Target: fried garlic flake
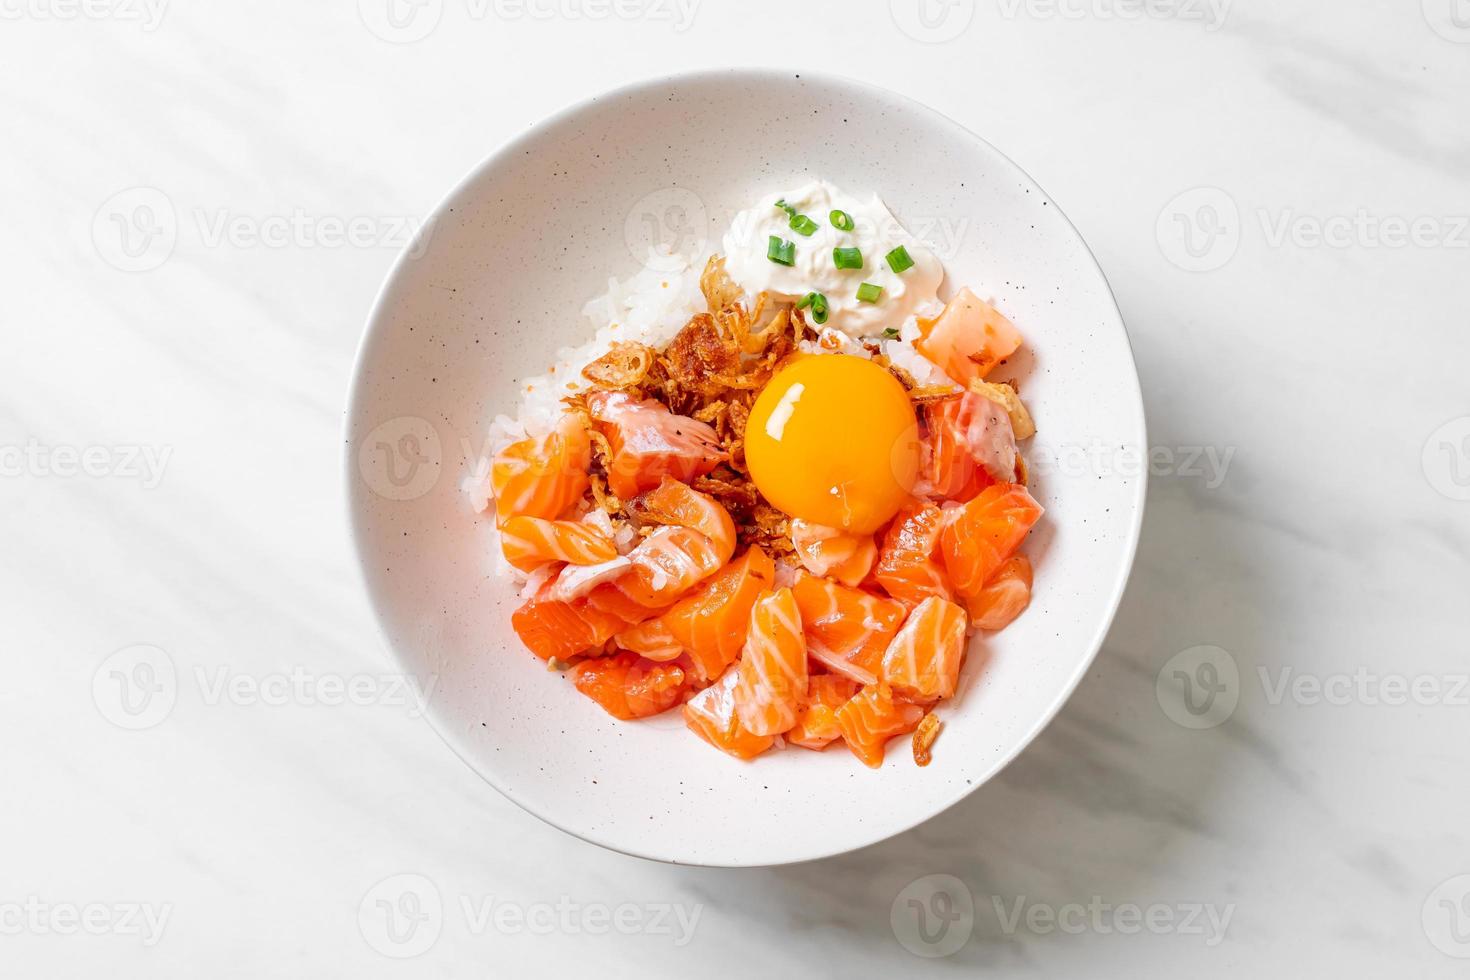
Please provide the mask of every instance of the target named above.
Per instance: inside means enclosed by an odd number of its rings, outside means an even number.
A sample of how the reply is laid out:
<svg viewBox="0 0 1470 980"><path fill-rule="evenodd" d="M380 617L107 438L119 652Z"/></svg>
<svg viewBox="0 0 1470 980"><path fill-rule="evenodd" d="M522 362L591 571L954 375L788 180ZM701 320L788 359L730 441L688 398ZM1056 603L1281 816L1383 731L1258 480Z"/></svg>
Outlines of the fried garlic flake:
<svg viewBox="0 0 1470 980"><path fill-rule="evenodd" d="M931 747L943 726L943 722L932 712L925 715L914 732L912 741L913 753L916 764L921 767L927 766L932 760L931 755Z"/></svg>

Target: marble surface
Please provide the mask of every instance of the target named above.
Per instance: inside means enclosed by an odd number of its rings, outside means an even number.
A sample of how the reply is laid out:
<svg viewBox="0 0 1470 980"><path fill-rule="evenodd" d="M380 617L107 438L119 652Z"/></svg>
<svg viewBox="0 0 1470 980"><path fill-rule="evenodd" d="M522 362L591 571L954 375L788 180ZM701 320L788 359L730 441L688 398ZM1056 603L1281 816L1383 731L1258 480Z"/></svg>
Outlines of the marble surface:
<svg viewBox="0 0 1470 980"><path fill-rule="evenodd" d="M1469 168L1470 9L1455 0L1290 5L1254 0L927 0L829 6L684 0L427 0L415 5L22 0L0 7L5 306L0 364L0 592L5 598L0 962L11 976L405 976L890 975L907 970L1048 976L1463 976L1470 950L1470 689L1465 682L1470 613ZM486 151L563 105L618 83L667 71L739 62L851 73L920 98L984 135L1030 171L1081 228L1111 279L1133 338L1148 410L1155 471L1137 567L1113 630L1090 675L1046 733L995 781L919 830L820 864L737 872L665 867L594 849L519 812L450 754L395 683L350 565L340 488L340 415L363 315L405 234Z"/></svg>

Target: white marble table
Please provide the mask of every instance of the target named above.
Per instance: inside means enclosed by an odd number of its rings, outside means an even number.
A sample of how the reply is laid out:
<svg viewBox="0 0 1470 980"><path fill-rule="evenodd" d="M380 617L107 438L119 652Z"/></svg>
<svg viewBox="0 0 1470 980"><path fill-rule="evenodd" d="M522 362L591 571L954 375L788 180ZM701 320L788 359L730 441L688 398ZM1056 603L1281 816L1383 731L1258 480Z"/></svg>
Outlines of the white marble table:
<svg viewBox="0 0 1470 980"><path fill-rule="evenodd" d="M18 977L876 975L925 968L1013 976L1464 976L1470 951L1470 640L1470 229L1470 7L1457 0L1321 3L1092 0L941 0L827 4L698 0L422 0L390 20L385 0L322 4L19 0L0 4L2 348L0 360L0 498L5 681L0 687L0 973ZM567 102L640 76L734 62L855 73L928 102L986 136L1030 171L1079 225L1111 278L1134 339L1157 454L1144 535L1131 587L1096 667L1051 728L996 781L922 828L857 854L807 866L740 872L664 867L597 850L524 815L457 761L381 675L391 670L351 571L339 485L339 427L350 363L366 309L407 228L489 149Z"/></svg>

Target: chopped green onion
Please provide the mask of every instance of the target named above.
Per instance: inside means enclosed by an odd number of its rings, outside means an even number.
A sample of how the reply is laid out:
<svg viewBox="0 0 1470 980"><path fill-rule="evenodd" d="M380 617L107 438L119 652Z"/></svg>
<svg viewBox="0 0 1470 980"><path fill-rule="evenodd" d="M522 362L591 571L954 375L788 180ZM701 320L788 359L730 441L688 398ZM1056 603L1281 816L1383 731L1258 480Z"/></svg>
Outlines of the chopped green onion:
<svg viewBox="0 0 1470 980"><path fill-rule="evenodd" d="M887 339L896 339L900 337L900 332L898 328L888 327L882 332L882 336Z"/></svg>
<svg viewBox="0 0 1470 980"><path fill-rule="evenodd" d="M852 231L854 228L854 223L852 218L847 212L840 210L832 210L829 216L829 220L834 227L842 231Z"/></svg>
<svg viewBox="0 0 1470 980"><path fill-rule="evenodd" d="M823 294L815 292L809 292L797 303L797 309L811 308L813 321L819 325L823 324L829 319L829 311L828 300Z"/></svg>
<svg viewBox="0 0 1470 980"><path fill-rule="evenodd" d="M834 248L833 253L834 265L839 269L860 269L864 266L861 250L857 248Z"/></svg>
<svg viewBox="0 0 1470 980"><path fill-rule="evenodd" d="M818 224L806 215L796 214L790 218L789 223L790 228L800 234L806 237L810 237L818 228Z"/></svg>
<svg viewBox="0 0 1470 980"><path fill-rule="evenodd" d="M869 303L876 303L880 298L883 292L883 287L870 283L864 282L858 287L857 294L857 298L860 302Z"/></svg>
<svg viewBox="0 0 1470 980"><path fill-rule="evenodd" d="M887 254L886 259L890 267L895 274L901 274L915 264L904 246L900 245Z"/></svg>
<svg viewBox="0 0 1470 980"><path fill-rule="evenodd" d="M775 204L777 208L784 211L790 218L795 218L797 215L795 208L787 204L783 199L778 200Z"/></svg>
<svg viewBox="0 0 1470 980"><path fill-rule="evenodd" d="M794 266L795 246L794 242L784 240L774 235L768 238L768 259L775 263L787 266Z"/></svg>

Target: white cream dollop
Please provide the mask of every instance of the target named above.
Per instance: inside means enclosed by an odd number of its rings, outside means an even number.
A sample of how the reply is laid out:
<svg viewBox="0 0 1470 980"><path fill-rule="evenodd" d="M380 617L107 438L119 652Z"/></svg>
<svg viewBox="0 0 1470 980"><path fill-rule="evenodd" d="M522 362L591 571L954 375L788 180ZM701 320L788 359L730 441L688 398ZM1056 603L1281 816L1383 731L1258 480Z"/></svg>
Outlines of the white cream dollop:
<svg viewBox="0 0 1470 980"><path fill-rule="evenodd" d="M830 313L826 325L854 337L874 337L889 328L899 330L910 316L936 309L944 270L940 260L902 225L875 194L866 203L825 181L813 181L793 190L764 195L756 206L737 214L723 240L726 271L750 296L764 291L781 301L798 301L811 291L825 295ZM794 265L786 266L768 259L768 241L773 236L795 244ZM791 228L788 213L776 205L780 200L815 222L818 229L808 238ZM863 262L862 269L837 269L833 255L834 248L860 248ZM893 273L885 257L898 246L903 246L915 265L901 273ZM866 282L884 289L877 303L864 303L857 299L858 286ZM842 210L852 217L853 231L842 231L831 224L831 211Z"/></svg>

